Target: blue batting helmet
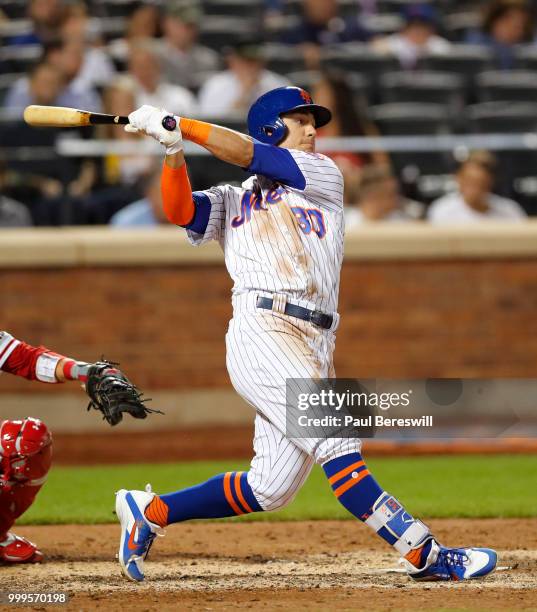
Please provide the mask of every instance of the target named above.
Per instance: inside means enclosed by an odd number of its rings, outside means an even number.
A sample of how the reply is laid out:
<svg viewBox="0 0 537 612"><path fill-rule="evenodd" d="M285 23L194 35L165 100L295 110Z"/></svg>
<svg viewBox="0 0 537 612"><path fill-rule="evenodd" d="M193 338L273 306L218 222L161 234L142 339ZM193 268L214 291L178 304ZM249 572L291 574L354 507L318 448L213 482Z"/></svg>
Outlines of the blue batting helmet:
<svg viewBox="0 0 537 612"><path fill-rule="evenodd" d="M330 110L322 106L314 104L310 94L306 91L297 87L289 86L274 89L259 97L250 108L247 119L249 135L263 143L277 145L285 137L287 129L281 117L282 114L295 111L311 112L315 119L316 127L324 126L330 121L332 116Z"/></svg>

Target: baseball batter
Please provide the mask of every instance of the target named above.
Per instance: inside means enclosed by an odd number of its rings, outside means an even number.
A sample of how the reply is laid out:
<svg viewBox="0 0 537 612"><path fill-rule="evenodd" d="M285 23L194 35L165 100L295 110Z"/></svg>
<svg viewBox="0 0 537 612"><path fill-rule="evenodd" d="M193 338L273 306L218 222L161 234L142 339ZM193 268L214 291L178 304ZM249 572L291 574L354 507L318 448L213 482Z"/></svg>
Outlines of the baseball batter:
<svg viewBox="0 0 537 612"><path fill-rule="evenodd" d="M22 420L0 420L0 564L39 562L43 559L43 555L36 545L28 540L9 531L19 517L31 506L44 483L51 465L52 453L52 436L46 425L38 419L30 417ZM114 410L112 393L121 396L121 410L143 419L148 410L136 400L140 392L130 390L131 384L121 372L108 364L100 362L93 364L77 361L54 352L42 346L36 347L16 339L6 331L0 331L0 371L45 383L61 383L67 381L77 381L85 386L93 406L101 410L98 398L94 398L92 390L98 386L105 402L108 415L102 412L111 424L121 421L121 412ZM113 388L109 393L110 381ZM124 386L125 392L120 392Z"/></svg>
<svg viewBox="0 0 537 612"><path fill-rule="evenodd" d="M120 490L116 496L116 511L121 524L119 559L123 571L130 580L144 580L143 562L154 539L166 525L190 519L223 517L280 509L291 501L316 462L322 465L333 491L343 506L398 551L411 578L427 580L460 580L485 576L496 567L496 553L489 549L441 547L425 524L413 518L397 500L378 485L361 456L361 442L357 439L324 438L290 440L285 437L286 381L290 378L334 378L333 354L339 318L337 307L344 232L342 175L332 160L315 152L316 129L331 121L330 110L314 104L309 94L298 87L282 87L264 94L252 105L248 117L249 136L198 120L170 116L168 112L145 105L130 115L127 131L140 131L158 140L167 150L162 172L163 205L169 221L187 229L188 238L196 246L216 239L224 251L227 268L233 280L233 315L226 337L228 371L236 391L255 408L254 457L248 472L227 472L194 487L163 495L155 495L148 486L145 491ZM218 158L246 169L252 176L239 187L225 185L192 194L183 153L183 137L202 146Z"/></svg>

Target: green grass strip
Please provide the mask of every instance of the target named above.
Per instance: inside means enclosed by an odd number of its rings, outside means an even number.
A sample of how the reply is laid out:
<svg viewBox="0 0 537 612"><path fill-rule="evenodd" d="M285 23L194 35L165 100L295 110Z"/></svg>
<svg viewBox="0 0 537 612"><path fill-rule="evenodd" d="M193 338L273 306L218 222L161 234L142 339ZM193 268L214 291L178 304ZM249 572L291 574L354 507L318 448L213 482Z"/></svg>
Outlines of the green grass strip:
<svg viewBox="0 0 537 612"><path fill-rule="evenodd" d="M373 458L368 461L368 466L382 486L394 495L417 517L537 517L537 455L498 456L440 456ZM114 493L118 488L140 489L149 481L157 492L170 492L201 482L218 473L234 470L247 470L249 463L242 461L211 461L186 463L123 465L87 467L53 467L46 484L32 507L20 520L19 524L51 524L74 523L87 524L113 522ZM260 513L231 520L270 520L346 519L352 516L336 501L322 471L317 465L294 501L285 509L272 513Z"/></svg>

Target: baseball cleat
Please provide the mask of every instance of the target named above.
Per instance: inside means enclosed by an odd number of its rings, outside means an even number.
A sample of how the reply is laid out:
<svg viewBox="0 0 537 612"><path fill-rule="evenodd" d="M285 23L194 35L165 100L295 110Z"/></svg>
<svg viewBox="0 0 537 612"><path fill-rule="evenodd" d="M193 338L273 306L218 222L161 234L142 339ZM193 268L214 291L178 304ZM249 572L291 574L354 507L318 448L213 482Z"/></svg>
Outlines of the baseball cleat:
<svg viewBox="0 0 537 612"><path fill-rule="evenodd" d="M143 581L144 577L143 565L155 538L158 535L164 535L164 530L157 525L147 520L145 516L145 510L155 495L151 490L151 485L147 485L145 491L130 491L123 489L116 492L116 511L121 527L121 533L118 557L122 570L126 577L134 581Z"/></svg>
<svg viewBox="0 0 537 612"><path fill-rule="evenodd" d="M10 564L21 563L35 563L43 561L43 555L36 545L27 539L8 532L4 540L0 542L0 563Z"/></svg>
<svg viewBox="0 0 537 612"><path fill-rule="evenodd" d="M425 567L417 568L411 563L405 559L401 560L411 578L418 581L459 581L484 577L495 569L497 562L497 554L494 550L486 548L447 548L440 545L432 538L430 551L427 557Z"/></svg>

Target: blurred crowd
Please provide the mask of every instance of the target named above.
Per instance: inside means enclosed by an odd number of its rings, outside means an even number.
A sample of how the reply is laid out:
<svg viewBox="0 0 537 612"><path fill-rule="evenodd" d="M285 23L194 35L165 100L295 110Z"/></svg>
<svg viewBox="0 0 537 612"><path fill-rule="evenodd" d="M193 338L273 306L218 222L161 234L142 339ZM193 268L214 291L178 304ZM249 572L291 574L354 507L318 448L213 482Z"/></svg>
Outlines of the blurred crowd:
<svg viewBox="0 0 537 612"><path fill-rule="evenodd" d="M146 153L58 156L59 139L99 139L136 143L139 137L111 125L79 130L34 130L21 122L22 111L28 104L55 105L126 115L144 103L164 108L176 114L205 118L243 130L248 108L259 95L273 88L294 83L309 89L315 101L332 109L334 119L317 134L328 138L453 133L537 132L537 57L535 3L528 0L440 0L418 3L402 0L203 0L135 1L121 0L0 0L0 226L106 224L122 227L164 224L158 182L160 163ZM431 223L468 223L489 218L520 220L537 213L537 161L535 151L469 151L418 153L375 151L329 151L346 179L345 200L348 227L381 220L393 222L424 219ZM193 157L188 161L193 187L201 190L221 181L243 181L247 175L217 161Z"/></svg>

